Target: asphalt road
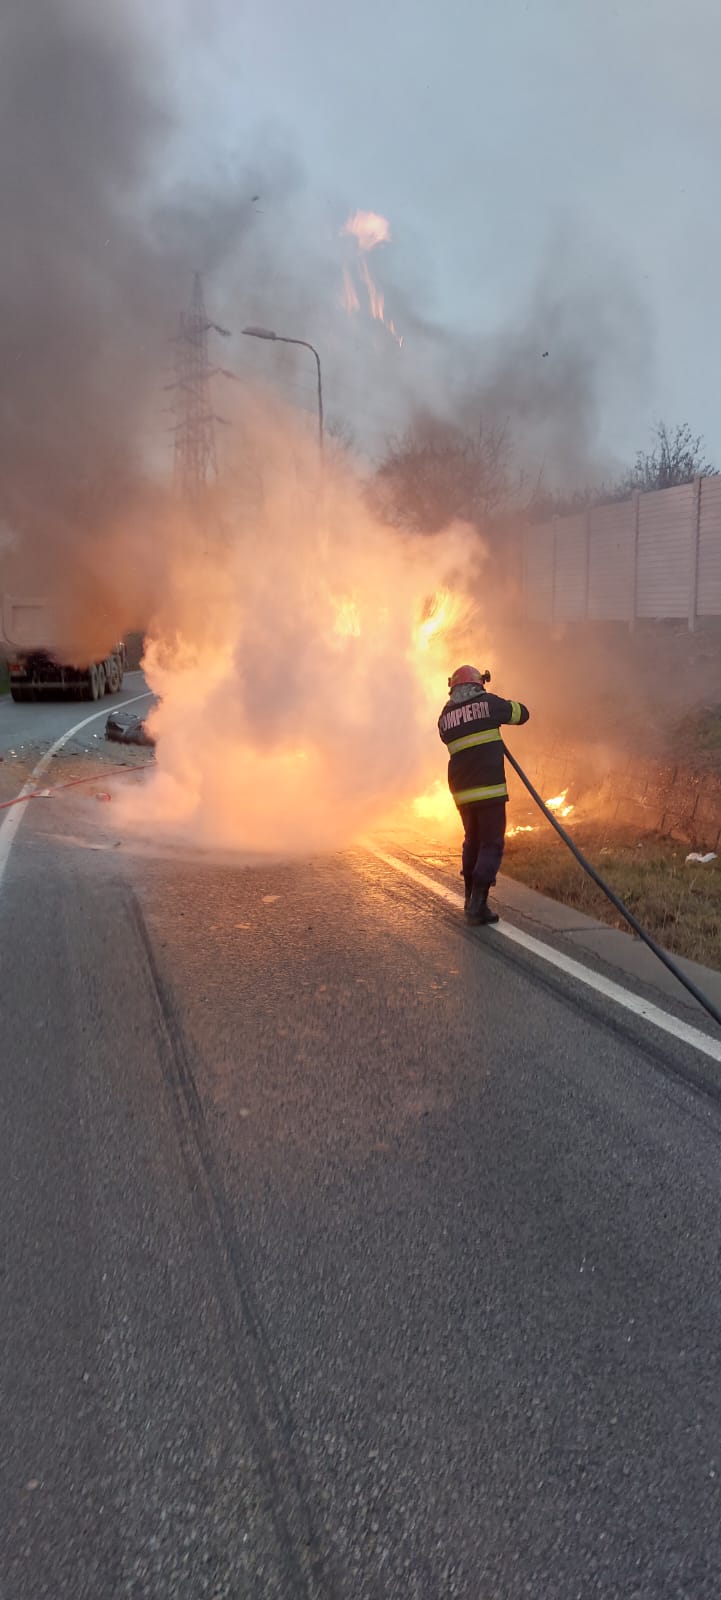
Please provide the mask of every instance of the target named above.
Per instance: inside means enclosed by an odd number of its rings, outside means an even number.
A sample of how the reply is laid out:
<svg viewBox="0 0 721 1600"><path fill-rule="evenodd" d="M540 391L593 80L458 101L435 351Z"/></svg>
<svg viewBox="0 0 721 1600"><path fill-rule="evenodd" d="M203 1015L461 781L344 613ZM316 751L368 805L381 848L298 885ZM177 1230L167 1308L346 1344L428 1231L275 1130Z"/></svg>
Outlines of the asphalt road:
<svg viewBox="0 0 721 1600"><path fill-rule="evenodd" d="M113 834L112 809L80 791L27 807L0 889L0 1185L2 1400L0 1435L0 1594L3 1600L174 1600L319 1597L341 1600L547 1600L716 1600L721 1589L720 1098L692 1088L693 1054L454 915L365 851L286 864L220 862L184 851L139 849Z"/></svg>
<svg viewBox="0 0 721 1600"><path fill-rule="evenodd" d="M76 699L44 699L32 705L15 704L9 694L0 698L0 756L9 761L13 756L17 759L42 751L70 728L97 712L105 713L146 689L145 680L141 672L127 672L121 691L114 695L106 695L97 703ZM94 749L96 742L93 731L85 731L74 743L83 748ZM101 716L94 724L94 730L102 730L103 720Z"/></svg>

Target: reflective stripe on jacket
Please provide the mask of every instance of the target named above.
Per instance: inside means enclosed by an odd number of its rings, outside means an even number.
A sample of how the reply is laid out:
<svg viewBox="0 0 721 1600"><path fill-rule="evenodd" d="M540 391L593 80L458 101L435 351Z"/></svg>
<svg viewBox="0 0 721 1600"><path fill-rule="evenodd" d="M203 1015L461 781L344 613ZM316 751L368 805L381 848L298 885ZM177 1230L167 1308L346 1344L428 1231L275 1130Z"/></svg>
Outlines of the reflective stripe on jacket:
<svg viewBox="0 0 721 1600"><path fill-rule="evenodd" d="M508 798L504 765L501 726L524 724L530 717L524 704L487 693L481 686L463 701L449 699L438 721L439 734L449 753L448 777L449 787L457 805Z"/></svg>

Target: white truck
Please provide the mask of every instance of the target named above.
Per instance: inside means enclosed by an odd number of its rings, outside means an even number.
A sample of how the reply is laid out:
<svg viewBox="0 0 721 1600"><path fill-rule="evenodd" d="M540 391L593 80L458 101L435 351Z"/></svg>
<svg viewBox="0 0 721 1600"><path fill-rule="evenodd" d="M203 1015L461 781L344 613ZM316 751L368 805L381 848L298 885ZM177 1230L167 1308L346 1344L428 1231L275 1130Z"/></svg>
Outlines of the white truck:
<svg viewBox="0 0 721 1600"><path fill-rule="evenodd" d="M11 696L14 701L36 700L45 694L72 694L76 697L96 701L106 693L115 693L121 687L126 666L125 644L120 640L112 645L107 655L91 661L66 662L54 642L58 637L57 620L53 603L41 598L17 597L3 593L0 597L0 646L7 659Z"/></svg>

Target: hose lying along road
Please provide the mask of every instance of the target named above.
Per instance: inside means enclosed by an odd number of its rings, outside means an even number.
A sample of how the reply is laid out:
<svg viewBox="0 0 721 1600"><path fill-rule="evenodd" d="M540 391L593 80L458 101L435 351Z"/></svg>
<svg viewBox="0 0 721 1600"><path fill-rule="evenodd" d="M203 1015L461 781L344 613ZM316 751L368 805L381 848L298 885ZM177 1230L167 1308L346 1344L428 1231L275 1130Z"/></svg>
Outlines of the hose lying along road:
<svg viewBox="0 0 721 1600"><path fill-rule="evenodd" d="M721 1028L721 1012L685 973L674 960L653 938L642 926L582 853L555 815L551 812L517 761L504 744L505 756L534 801L584 870L600 889L636 934Z"/></svg>
<svg viewBox="0 0 721 1600"><path fill-rule="evenodd" d="M34 798L50 798L57 792L89 782L99 782L102 775L97 772L73 779L54 784L48 788L25 791L7 801L0 802L0 811L25 803ZM144 762L132 763L123 762L110 764L105 767L105 771L121 770L128 771L142 770L149 764Z"/></svg>

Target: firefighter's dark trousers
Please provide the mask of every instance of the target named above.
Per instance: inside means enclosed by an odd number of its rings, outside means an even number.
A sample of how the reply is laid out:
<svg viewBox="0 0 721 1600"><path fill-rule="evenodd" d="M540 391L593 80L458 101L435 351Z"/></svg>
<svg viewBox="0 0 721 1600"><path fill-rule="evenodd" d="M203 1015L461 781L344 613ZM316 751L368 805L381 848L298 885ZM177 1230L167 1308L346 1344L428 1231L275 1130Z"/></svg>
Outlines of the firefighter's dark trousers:
<svg viewBox="0 0 721 1600"><path fill-rule="evenodd" d="M486 800L463 805L459 809L465 832L462 854L463 875L467 894L471 891L474 884L486 889L494 885L502 860L505 842L506 816L506 800Z"/></svg>

